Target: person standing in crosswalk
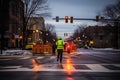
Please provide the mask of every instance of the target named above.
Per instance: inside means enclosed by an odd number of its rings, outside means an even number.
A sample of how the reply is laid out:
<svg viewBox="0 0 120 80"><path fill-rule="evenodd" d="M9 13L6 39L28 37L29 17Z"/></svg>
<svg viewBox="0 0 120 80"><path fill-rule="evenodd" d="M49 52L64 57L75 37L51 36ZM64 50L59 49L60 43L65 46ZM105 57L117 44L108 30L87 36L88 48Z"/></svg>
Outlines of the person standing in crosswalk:
<svg viewBox="0 0 120 80"><path fill-rule="evenodd" d="M61 64L62 62L63 52L64 46L64 42L60 36L56 43L57 47L57 63L59 60Z"/></svg>

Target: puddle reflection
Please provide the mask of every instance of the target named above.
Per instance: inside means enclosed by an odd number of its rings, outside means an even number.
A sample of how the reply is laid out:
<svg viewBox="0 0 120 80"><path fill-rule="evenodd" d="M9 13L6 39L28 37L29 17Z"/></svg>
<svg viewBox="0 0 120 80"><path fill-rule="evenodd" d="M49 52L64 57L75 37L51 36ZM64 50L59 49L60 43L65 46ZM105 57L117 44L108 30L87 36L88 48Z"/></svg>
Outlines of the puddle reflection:
<svg viewBox="0 0 120 80"><path fill-rule="evenodd" d="M39 66L39 65L34 58L33 60L32 58L32 64L35 72L36 72L42 69L42 66Z"/></svg>
<svg viewBox="0 0 120 80"><path fill-rule="evenodd" d="M73 78L69 77L64 80L75 80Z"/></svg>
<svg viewBox="0 0 120 80"><path fill-rule="evenodd" d="M71 59L69 58L67 59L66 60L66 61L64 69L68 75L72 75L74 70L76 69L74 68L72 62L71 64Z"/></svg>

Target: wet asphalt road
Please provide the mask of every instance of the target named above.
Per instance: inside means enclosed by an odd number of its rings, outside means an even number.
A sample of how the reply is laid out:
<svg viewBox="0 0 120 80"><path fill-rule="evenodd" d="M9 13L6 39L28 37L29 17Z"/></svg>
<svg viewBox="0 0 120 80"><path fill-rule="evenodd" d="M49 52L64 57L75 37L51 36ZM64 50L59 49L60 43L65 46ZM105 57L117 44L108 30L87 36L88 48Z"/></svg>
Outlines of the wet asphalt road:
<svg viewBox="0 0 120 80"><path fill-rule="evenodd" d="M25 56L13 57L15 56L9 57L10 56L4 57L0 56L0 80L120 80L120 55L118 51L110 51L96 50L80 49L78 53L72 53L77 55L67 56L69 55L64 55L62 64L59 64L56 60L56 56L29 56L23 57Z"/></svg>

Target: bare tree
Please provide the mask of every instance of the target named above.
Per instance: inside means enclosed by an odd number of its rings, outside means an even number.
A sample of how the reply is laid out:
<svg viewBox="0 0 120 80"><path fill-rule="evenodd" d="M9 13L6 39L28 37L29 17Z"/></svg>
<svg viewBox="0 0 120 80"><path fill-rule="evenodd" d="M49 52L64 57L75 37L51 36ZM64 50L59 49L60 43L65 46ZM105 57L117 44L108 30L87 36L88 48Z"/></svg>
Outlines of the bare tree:
<svg viewBox="0 0 120 80"><path fill-rule="evenodd" d="M74 38L79 37L80 37L81 33L83 33L83 32L86 26L87 28L87 25L85 24L81 24L83 25L78 25L76 30L74 31L73 36Z"/></svg>
<svg viewBox="0 0 120 80"><path fill-rule="evenodd" d="M49 36L47 36L48 41L52 43L54 41L58 38L57 37L55 30L55 26L51 24L46 24L46 32L47 32Z"/></svg>
<svg viewBox="0 0 120 80"><path fill-rule="evenodd" d="M54 32L55 30L55 26L51 24L46 24L46 31Z"/></svg>
<svg viewBox="0 0 120 80"><path fill-rule="evenodd" d="M27 37L26 34L28 22L31 16L32 17L38 17L45 16L43 17L50 16L48 4L47 6L46 2L47 4L47 0L22 0L24 4L24 13L23 20L24 18L23 23L24 21L23 28L23 42L24 46L25 46L27 42L27 38L26 40Z"/></svg>
<svg viewBox="0 0 120 80"><path fill-rule="evenodd" d="M107 19L118 19L120 17L120 0L117 0L117 2L115 4L110 4L110 5L108 5L103 9L104 10L99 12L100 13L100 16L107 18ZM116 23L113 21L108 23ZM108 21L107 21L108 22Z"/></svg>
<svg viewBox="0 0 120 80"><path fill-rule="evenodd" d="M120 0L116 0L118 1L114 4L109 5L105 7L101 14L101 16L102 16L109 19L114 20L112 21L104 21L107 22L108 25L108 23L114 26L114 42L115 40L114 44L115 42L114 47L117 48L118 48L119 44L118 40L119 42L118 38L119 40L118 35L120 32L119 26L120 22L119 19L120 21Z"/></svg>

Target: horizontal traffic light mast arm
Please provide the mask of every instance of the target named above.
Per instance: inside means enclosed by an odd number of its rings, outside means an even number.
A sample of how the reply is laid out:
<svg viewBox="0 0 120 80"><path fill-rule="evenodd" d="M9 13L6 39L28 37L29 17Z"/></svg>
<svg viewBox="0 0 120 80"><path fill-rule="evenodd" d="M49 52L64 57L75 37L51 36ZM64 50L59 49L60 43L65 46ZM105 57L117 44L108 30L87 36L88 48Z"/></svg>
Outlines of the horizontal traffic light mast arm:
<svg viewBox="0 0 120 80"><path fill-rule="evenodd" d="M88 18L74 18L74 20L91 20L96 21L96 19ZM116 19L99 19L99 21L105 20L106 21L112 21L119 22L120 20ZM59 20L65 20L65 18L59 18ZM54 20L56 20L56 18L51 18ZM68 18L69 20L71 19L69 18Z"/></svg>
<svg viewBox="0 0 120 80"><path fill-rule="evenodd" d="M74 18L74 20L95 20L97 19L93 19L83 18ZM65 20L65 18L59 18L59 20ZM56 18L53 18L53 20L56 20ZM69 18L68 18L69 20L71 19Z"/></svg>

